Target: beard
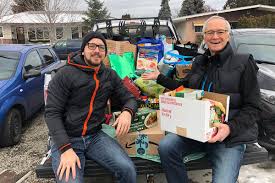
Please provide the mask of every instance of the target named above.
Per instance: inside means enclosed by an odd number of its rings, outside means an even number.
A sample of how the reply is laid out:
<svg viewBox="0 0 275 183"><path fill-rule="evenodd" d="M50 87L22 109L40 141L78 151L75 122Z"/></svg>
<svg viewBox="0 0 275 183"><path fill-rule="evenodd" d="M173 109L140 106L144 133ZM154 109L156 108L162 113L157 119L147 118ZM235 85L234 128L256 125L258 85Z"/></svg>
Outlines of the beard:
<svg viewBox="0 0 275 183"><path fill-rule="evenodd" d="M103 60L103 59L98 53L94 53L96 54L88 55L88 56L84 54L84 61L85 61L87 65L94 67L96 67L100 65L101 65L101 64ZM100 60L101 61L96 61L96 60ZM96 57L98 58L93 58Z"/></svg>

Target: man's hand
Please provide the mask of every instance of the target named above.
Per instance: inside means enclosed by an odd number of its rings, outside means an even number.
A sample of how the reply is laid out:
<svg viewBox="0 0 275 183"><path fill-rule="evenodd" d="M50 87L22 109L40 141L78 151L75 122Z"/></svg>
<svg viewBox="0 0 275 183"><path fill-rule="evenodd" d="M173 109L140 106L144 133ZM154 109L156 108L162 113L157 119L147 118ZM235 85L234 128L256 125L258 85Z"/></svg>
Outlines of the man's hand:
<svg viewBox="0 0 275 183"><path fill-rule="evenodd" d="M221 142L230 134L230 129L228 125L227 124L219 123L214 123L213 126L217 128L217 134L212 137L207 141L210 143L214 143L218 141Z"/></svg>
<svg viewBox="0 0 275 183"><path fill-rule="evenodd" d="M131 123L131 119L132 117L130 113L131 112L125 111L123 111L119 116L115 122L112 126L115 127L116 125L116 135L118 136L122 135L127 134L130 128Z"/></svg>
<svg viewBox="0 0 275 183"><path fill-rule="evenodd" d="M74 180L76 176L76 169L75 165L76 163L81 170L81 165L79 157L76 154L73 149L68 149L68 150L61 154L59 168L58 166L57 175L59 176L59 180L62 180L63 175L65 172L66 170L66 174L65 181L68 182L70 173L71 169L72 171L72 176Z"/></svg>
<svg viewBox="0 0 275 183"><path fill-rule="evenodd" d="M141 78L142 76L142 79L147 80L156 80L159 74L160 74L159 70L155 70L154 72L147 72L143 74L142 74Z"/></svg>

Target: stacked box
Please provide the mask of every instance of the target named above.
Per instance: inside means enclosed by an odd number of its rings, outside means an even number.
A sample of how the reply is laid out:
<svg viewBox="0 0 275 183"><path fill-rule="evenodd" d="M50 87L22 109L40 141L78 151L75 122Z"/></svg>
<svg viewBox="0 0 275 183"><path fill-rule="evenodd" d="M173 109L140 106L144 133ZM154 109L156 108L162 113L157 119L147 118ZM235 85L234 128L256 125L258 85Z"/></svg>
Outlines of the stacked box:
<svg viewBox="0 0 275 183"><path fill-rule="evenodd" d="M158 146L161 139L165 136L165 132L161 130L159 122L156 123L158 124L154 127L137 132L135 132L129 133L123 136L117 137L118 142L119 142L126 152L130 155L142 156L147 155L158 155Z"/></svg>
<svg viewBox="0 0 275 183"><path fill-rule="evenodd" d="M108 52L107 54L115 53L115 54L119 55L123 55L123 53L128 52L133 52L134 54L134 58L136 58L136 49L137 49L136 45L134 45L127 41L120 41L106 40ZM108 67L110 67L110 65L109 61L108 56L106 56L103 62Z"/></svg>

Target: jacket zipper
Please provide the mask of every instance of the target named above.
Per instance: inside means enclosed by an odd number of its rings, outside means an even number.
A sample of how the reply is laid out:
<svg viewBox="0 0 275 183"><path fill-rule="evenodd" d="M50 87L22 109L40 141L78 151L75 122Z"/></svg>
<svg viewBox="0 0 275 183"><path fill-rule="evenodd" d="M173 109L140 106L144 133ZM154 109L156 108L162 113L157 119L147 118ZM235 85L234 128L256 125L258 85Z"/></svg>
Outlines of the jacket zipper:
<svg viewBox="0 0 275 183"><path fill-rule="evenodd" d="M88 122L90 118L93 111L93 105L95 98L97 92L99 87L99 80L97 78L98 69L96 69L93 75L93 79L95 80L96 84L96 86L91 98L89 107L89 111L87 116L84 122L82 133L82 136L85 136L87 131Z"/></svg>

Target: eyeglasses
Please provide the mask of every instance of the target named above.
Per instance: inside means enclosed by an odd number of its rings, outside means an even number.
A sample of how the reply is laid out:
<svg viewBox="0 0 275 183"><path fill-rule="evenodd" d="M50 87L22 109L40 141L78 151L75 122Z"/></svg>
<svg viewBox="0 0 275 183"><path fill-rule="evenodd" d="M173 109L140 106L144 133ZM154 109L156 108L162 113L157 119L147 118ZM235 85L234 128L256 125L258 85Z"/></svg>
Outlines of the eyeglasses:
<svg viewBox="0 0 275 183"><path fill-rule="evenodd" d="M98 50L102 52L106 50L105 45L98 45L94 43L87 43L87 45L90 50L95 50L98 46Z"/></svg>
<svg viewBox="0 0 275 183"><path fill-rule="evenodd" d="M214 36L215 32L217 35L218 36L222 36L229 30L218 30L216 31L211 30L204 32L205 35L210 37Z"/></svg>

